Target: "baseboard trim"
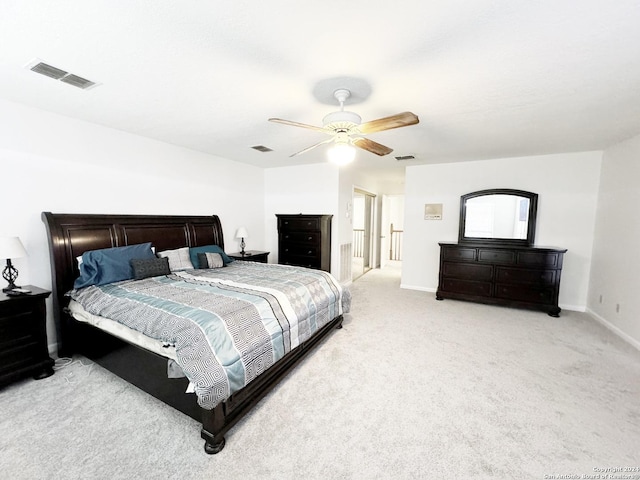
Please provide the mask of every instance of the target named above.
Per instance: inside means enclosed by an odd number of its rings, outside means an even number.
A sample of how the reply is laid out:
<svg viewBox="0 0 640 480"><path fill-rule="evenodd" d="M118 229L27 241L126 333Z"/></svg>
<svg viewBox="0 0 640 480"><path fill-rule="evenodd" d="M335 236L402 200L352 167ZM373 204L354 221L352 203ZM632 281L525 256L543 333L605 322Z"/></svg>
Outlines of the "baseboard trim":
<svg viewBox="0 0 640 480"><path fill-rule="evenodd" d="M625 341L640 351L640 342L629 335L596 313L587 307L586 312L591 316L598 322Z"/></svg>
<svg viewBox="0 0 640 480"><path fill-rule="evenodd" d="M561 305L563 304L559 305L561 309L566 310L580 312L586 312L586 306L582 305L577 306L575 305Z"/></svg>
<svg viewBox="0 0 640 480"><path fill-rule="evenodd" d="M434 293L438 290L436 289L427 287L413 286L400 283L400 288L405 289L423 291L427 292Z"/></svg>

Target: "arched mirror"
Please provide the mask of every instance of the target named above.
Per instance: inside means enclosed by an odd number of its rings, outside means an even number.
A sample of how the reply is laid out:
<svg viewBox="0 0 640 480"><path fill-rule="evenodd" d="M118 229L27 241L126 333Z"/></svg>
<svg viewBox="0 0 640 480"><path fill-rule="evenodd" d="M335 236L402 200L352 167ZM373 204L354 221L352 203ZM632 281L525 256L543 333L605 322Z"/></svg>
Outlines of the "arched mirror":
<svg viewBox="0 0 640 480"><path fill-rule="evenodd" d="M529 246L534 245L537 209L537 194L525 191L510 189L491 189L466 194L461 197L459 236L459 243L494 243Z"/></svg>

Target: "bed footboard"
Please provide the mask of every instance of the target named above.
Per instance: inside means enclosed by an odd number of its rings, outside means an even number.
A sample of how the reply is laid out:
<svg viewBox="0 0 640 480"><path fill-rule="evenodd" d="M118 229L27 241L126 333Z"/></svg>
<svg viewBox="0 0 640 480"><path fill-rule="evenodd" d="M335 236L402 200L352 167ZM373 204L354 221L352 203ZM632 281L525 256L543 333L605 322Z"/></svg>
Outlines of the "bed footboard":
<svg viewBox="0 0 640 480"><path fill-rule="evenodd" d="M322 328L312 337L279 361L267 371L255 379L240 391L235 394L212 410L203 410L203 426L201 432L201 436L205 441L204 449L207 454L218 454L225 446L224 434L236 423L268 393L290 371L319 343L334 329L341 329L344 316L340 315Z"/></svg>

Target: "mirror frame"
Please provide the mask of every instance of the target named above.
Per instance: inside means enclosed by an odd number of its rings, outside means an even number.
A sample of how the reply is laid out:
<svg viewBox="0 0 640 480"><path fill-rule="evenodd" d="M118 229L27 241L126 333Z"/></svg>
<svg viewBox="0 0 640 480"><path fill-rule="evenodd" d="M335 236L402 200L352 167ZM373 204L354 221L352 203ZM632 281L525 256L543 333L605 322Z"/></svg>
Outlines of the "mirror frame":
<svg viewBox="0 0 640 480"><path fill-rule="evenodd" d="M487 189L466 194L461 196L460 203L459 243L471 243L515 245L526 246L532 246L534 242L536 230L537 205L538 197L536 193L513 189ZM466 210L466 205L468 200L477 197L497 194L504 195L510 195L528 198L529 202L527 239L493 238L465 237Z"/></svg>

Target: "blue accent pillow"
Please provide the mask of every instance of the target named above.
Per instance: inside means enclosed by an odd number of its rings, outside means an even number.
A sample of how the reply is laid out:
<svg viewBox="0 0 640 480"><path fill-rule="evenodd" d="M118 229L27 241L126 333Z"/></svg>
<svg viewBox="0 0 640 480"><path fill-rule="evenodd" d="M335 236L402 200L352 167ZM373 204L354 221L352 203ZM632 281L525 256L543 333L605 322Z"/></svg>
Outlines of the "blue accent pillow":
<svg viewBox="0 0 640 480"><path fill-rule="evenodd" d="M134 278L133 270L130 261L134 259L147 259L156 258L151 248L151 243L149 243L95 250L84 252L82 256L82 262L79 267L80 271L80 276L74 281L74 288L83 288L92 285L103 285L115 282Z"/></svg>
<svg viewBox="0 0 640 480"><path fill-rule="evenodd" d="M189 250L190 258L194 268L197 269L201 268L198 259L198 253L219 253L223 260L225 266L230 263L235 261L227 255L225 253L219 246L215 245L209 245L207 246L195 247L191 247Z"/></svg>

